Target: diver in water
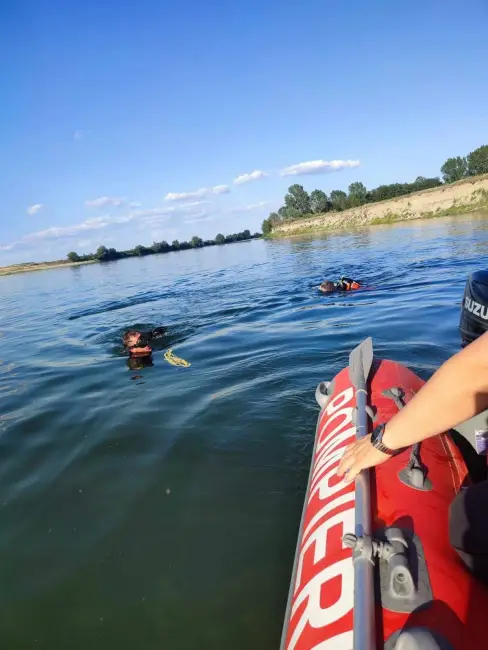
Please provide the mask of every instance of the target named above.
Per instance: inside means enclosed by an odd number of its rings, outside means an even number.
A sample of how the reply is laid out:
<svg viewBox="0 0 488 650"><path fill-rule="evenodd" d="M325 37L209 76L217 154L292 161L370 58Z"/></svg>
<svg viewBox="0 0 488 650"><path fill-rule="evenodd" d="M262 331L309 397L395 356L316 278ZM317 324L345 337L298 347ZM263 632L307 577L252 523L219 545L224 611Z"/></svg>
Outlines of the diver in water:
<svg viewBox="0 0 488 650"><path fill-rule="evenodd" d="M327 280L321 283L319 287L319 291L323 293L331 293L337 291L349 291L358 289L362 286L358 282L350 278L342 276L338 282L334 283Z"/></svg>
<svg viewBox="0 0 488 650"><path fill-rule="evenodd" d="M123 341L124 347L128 353L131 360L136 359L144 359L149 360L152 355L152 348L150 344L155 339L162 338L166 333L166 328L160 327L149 331L143 332L132 330L125 333L123 337ZM141 365L153 365L148 363L141 362Z"/></svg>

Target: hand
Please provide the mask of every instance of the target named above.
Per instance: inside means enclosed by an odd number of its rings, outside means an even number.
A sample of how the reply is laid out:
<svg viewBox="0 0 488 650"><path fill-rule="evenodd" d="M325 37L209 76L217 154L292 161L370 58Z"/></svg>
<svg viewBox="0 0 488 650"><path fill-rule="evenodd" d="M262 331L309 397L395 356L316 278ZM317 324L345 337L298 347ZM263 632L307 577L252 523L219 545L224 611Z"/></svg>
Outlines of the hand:
<svg viewBox="0 0 488 650"><path fill-rule="evenodd" d="M152 353L152 349L149 345L144 347L134 347L130 348L129 352L131 357L147 357L151 355Z"/></svg>
<svg viewBox="0 0 488 650"><path fill-rule="evenodd" d="M368 435L347 446L339 465L337 472L338 476L344 476L344 482L349 483L353 481L360 471L380 464L388 460L390 456L373 447L370 440L372 436Z"/></svg>

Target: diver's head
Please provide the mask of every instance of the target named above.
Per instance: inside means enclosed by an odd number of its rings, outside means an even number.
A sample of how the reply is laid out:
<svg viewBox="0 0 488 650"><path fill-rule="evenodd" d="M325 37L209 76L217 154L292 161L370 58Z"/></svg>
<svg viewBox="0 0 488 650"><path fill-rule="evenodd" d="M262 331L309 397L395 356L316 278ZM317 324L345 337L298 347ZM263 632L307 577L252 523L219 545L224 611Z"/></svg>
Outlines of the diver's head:
<svg viewBox="0 0 488 650"><path fill-rule="evenodd" d="M124 346L129 349L135 347L141 343L142 335L139 331L129 331L124 334L123 339Z"/></svg>
<svg viewBox="0 0 488 650"><path fill-rule="evenodd" d="M484 270L474 272L468 277L465 288L461 310L460 325L459 325L462 343L462 347L464 347L476 339L488 330L488 270Z"/></svg>
<svg viewBox="0 0 488 650"><path fill-rule="evenodd" d="M334 292L336 288L333 282L329 281L325 281L320 285L319 290L323 293L327 293Z"/></svg>

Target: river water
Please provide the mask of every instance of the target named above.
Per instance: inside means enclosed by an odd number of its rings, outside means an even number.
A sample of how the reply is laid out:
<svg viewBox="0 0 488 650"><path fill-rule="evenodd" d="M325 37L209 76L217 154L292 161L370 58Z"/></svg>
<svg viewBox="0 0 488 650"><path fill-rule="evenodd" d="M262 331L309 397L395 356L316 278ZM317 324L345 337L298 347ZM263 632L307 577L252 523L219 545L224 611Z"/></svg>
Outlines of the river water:
<svg viewBox="0 0 488 650"><path fill-rule="evenodd" d="M459 347L459 307L467 274L485 266L488 249L488 222L481 214L375 228L313 240L255 241L205 249L0 278L0 647L12 650L267 650L278 648L318 409L313 394L318 381L330 379L346 363L349 350L367 336L373 336L376 354L404 362L425 377ZM161 343L192 364L189 368L177 368L165 362L162 350L155 352L153 367L130 371L119 340L126 328L168 325L168 337ZM364 281L367 289L350 295L320 296L315 288L324 278L337 279L342 273Z"/></svg>

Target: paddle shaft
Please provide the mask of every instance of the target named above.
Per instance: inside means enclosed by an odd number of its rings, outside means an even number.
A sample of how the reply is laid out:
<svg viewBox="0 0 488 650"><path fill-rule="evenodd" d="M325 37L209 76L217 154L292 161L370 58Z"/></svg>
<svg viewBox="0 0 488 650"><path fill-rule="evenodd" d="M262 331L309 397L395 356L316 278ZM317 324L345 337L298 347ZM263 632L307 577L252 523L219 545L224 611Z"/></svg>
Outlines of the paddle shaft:
<svg viewBox="0 0 488 650"><path fill-rule="evenodd" d="M355 566L354 581L354 613L353 646L354 650L375 650L376 646L375 637L374 569L373 564L365 557L357 557L354 561ZM359 537L365 535L371 536L372 528L370 489L370 473L369 469L360 472L355 481L355 535ZM356 438L359 439L368 434L368 418L366 410L367 400L367 391L361 387L356 393L357 416L356 427Z"/></svg>

